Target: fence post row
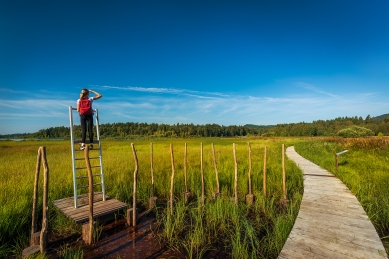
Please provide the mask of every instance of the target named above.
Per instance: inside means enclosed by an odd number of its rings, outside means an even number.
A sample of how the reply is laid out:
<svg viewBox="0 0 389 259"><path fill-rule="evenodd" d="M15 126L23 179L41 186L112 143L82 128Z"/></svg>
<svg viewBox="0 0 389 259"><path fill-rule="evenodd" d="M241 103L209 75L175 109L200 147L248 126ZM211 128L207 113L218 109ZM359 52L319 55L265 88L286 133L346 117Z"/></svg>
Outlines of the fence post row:
<svg viewBox="0 0 389 259"><path fill-rule="evenodd" d="M131 213L128 217L132 217L127 219L129 225L136 226L137 219L136 198L137 185L138 161L134 145L132 142L131 145L135 161L134 180L133 207L128 210L128 214ZM248 176L248 193L246 196L246 203L252 205L254 201L254 197L252 187L252 181L251 177L252 173L252 151L250 143L248 142L249 163ZM168 203L170 214L173 214L174 188L175 167L174 162L174 157L173 144L170 143L171 162L172 170L170 192L170 198ZM233 142L234 170L234 196L232 199L237 206L238 203L238 164L236 150L236 144ZM282 178L283 198L280 203L286 204L289 202L287 199L286 176L285 161L285 145L282 143ZM202 189L201 192L201 200L203 207L205 202L205 189L203 151L203 142L200 145L200 165ZM153 204L155 204L156 197L154 197L155 193L153 159L153 144L150 142L150 160L152 184L152 196L150 199L149 209L152 209L151 200L153 198ZM185 192L184 194L185 202L188 202L190 194L187 183L188 180L187 175L187 143L185 143L184 156L184 170ZM220 188L218 171L216 159L216 154L213 142L211 145L216 179L216 192L214 193L214 197L220 196ZM264 149L263 184L263 194L265 198L267 194L267 145ZM37 163L37 168L40 166Z"/></svg>

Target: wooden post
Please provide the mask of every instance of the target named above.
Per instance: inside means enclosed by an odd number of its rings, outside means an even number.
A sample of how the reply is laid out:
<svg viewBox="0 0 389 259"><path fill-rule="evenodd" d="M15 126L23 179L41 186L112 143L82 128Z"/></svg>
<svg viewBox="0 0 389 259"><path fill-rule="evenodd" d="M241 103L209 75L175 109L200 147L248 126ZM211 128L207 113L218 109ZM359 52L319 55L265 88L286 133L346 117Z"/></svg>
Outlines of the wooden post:
<svg viewBox="0 0 389 259"><path fill-rule="evenodd" d="M41 163L42 150L41 152L42 147L41 146L38 150L38 151L35 176L34 185L33 201L32 212L32 217L31 236L30 245L39 245L39 239L37 240L36 238L37 234L35 234L37 230L37 220L36 216L38 193L39 175L40 171ZM40 237L40 232L39 235Z"/></svg>
<svg viewBox="0 0 389 259"><path fill-rule="evenodd" d="M185 186L185 190L186 194L188 192L187 179L187 143L185 143L184 152L184 176Z"/></svg>
<svg viewBox="0 0 389 259"><path fill-rule="evenodd" d="M286 178L285 161L285 146L286 145L282 144L282 170L283 188L283 199L281 199L281 203L283 206L287 206L289 204L289 200L287 198Z"/></svg>
<svg viewBox="0 0 389 259"><path fill-rule="evenodd" d="M212 147L213 160L214 164L215 174L217 187L216 189L216 193L214 195L215 199L219 194L220 196L220 189L219 180L217 164L216 160L216 156L213 142L211 145Z"/></svg>
<svg viewBox="0 0 389 259"><path fill-rule="evenodd" d="M254 201L254 195L252 193L252 182L251 178L252 168L252 157L251 146L249 142L248 141L249 158L249 165L248 178L248 182L249 192L246 196L246 203L250 205L252 205Z"/></svg>
<svg viewBox="0 0 389 259"><path fill-rule="evenodd" d="M44 253L47 246L48 215L48 193L49 173L49 169L46 156L46 151L45 147L40 147L38 150L36 169L34 185L33 204L32 218L31 235L30 246L22 251L22 258L27 258L31 255L39 252L42 254ZM43 194L42 209L42 227L41 231L37 232L36 225L37 220L36 215L37 204L38 194L38 188L40 168L42 162L43 162L44 172Z"/></svg>
<svg viewBox="0 0 389 259"><path fill-rule="evenodd" d="M89 145L86 145L85 149L84 150L84 155L87 169L88 173L89 194L89 225L84 225L83 228L83 238L85 242L87 245L91 245L93 241L93 228L94 224L93 215L93 201L94 197L93 184L93 178L92 171L89 158Z"/></svg>
<svg viewBox="0 0 389 259"><path fill-rule="evenodd" d="M283 185L283 196L285 200L286 198L286 191L287 193L286 186L286 180L285 163L285 148L283 143L282 146L282 169Z"/></svg>
<svg viewBox="0 0 389 259"><path fill-rule="evenodd" d="M170 146L171 156L172 172L171 181L170 198L169 205L170 213L172 216L173 212L173 207L174 189L174 180L175 172L174 161L173 146L171 142Z"/></svg>
<svg viewBox="0 0 389 259"><path fill-rule="evenodd" d="M136 195L137 191L137 184L138 166L138 161L136 151L133 143L131 143L135 164L134 176L133 195L133 209L132 226L135 227L137 226L137 211L136 207L137 199Z"/></svg>
<svg viewBox="0 0 389 259"><path fill-rule="evenodd" d="M249 194L252 194L252 184L251 179L252 163L252 155L250 143L248 143L249 155L249 163L248 180L249 190Z"/></svg>
<svg viewBox="0 0 389 259"><path fill-rule="evenodd" d="M335 163L336 171L338 171L338 161L339 155L343 154L347 152L348 152L348 150L344 150L335 154Z"/></svg>
<svg viewBox="0 0 389 259"><path fill-rule="evenodd" d="M44 171L44 175L43 196L43 200L42 205L43 209L42 214L42 226L40 238L40 252L43 254L45 251L47 244L47 240L48 220L48 195L49 175L49 169L46 156L46 149L45 147L41 147L42 152L42 156Z"/></svg>
<svg viewBox="0 0 389 259"><path fill-rule="evenodd" d="M151 196L154 197L155 195L154 177L154 173L153 160L153 143L150 143L150 159L151 175L152 187L152 191Z"/></svg>
<svg viewBox="0 0 389 259"><path fill-rule="evenodd" d="M234 187L234 201L237 206L238 204L238 167L236 153L236 146L234 142L233 144L233 150L234 160L235 170Z"/></svg>
<svg viewBox="0 0 389 259"><path fill-rule="evenodd" d="M263 177L263 187L264 197L268 196L267 195L266 182L267 178L267 146L265 146L264 149L264 160Z"/></svg>
<svg viewBox="0 0 389 259"><path fill-rule="evenodd" d="M184 199L185 203L188 203L190 199L191 195L191 193L189 191L187 183L187 143L185 143L184 154L184 176L185 186Z"/></svg>
<svg viewBox="0 0 389 259"><path fill-rule="evenodd" d="M200 160L201 164L201 176L202 190L201 201L203 206L204 206L205 198L205 185L204 176L203 159L203 144L201 141L201 162Z"/></svg>
<svg viewBox="0 0 389 259"><path fill-rule="evenodd" d="M151 180L152 188L151 192L151 196L149 199L149 210L151 210L155 207L157 199L157 198L155 195L155 190L154 175L153 156L153 143L150 143L150 162ZM131 219L127 219L128 223L128 225L132 225L132 217ZM132 209L131 211L127 213L133 213ZM137 216L137 213L136 214Z"/></svg>

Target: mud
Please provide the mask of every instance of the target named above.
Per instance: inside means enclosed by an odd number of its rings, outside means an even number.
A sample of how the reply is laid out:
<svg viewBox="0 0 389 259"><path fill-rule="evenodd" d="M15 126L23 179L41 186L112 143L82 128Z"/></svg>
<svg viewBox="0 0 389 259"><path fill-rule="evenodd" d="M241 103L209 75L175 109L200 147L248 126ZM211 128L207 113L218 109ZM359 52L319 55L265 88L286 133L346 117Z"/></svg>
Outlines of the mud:
<svg viewBox="0 0 389 259"><path fill-rule="evenodd" d="M169 249L159 242L156 236L156 229L157 223L155 217L150 216L146 217L142 217L136 228L126 226L126 222L124 219L104 225L98 242L91 246L87 246L79 235L74 235L66 237L60 237L56 236L52 233L49 234L49 246L47 252L48 258L60 258L60 254L61 248L65 246L75 248L82 247L84 254L84 258L88 259L111 258L119 258L123 259L127 258L138 259L155 259L160 258L183 259L188 258L185 254L179 251ZM230 258L224 252L214 249L205 254L202 258Z"/></svg>
<svg viewBox="0 0 389 259"><path fill-rule="evenodd" d="M129 227L101 239L98 243L91 247L84 250L84 258L88 259L97 258L123 258L121 259L130 258L138 259L145 258L158 258L158 256L164 252L164 248L156 239L152 231L155 228L156 220L148 218L142 220L138 225L136 229Z"/></svg>

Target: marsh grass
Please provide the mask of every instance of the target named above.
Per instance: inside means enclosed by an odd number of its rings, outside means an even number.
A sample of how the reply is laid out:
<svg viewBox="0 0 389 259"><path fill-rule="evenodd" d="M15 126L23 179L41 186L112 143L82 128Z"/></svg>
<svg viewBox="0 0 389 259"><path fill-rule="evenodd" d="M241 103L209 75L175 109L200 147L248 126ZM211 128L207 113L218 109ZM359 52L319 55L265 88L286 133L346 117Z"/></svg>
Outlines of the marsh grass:
<svg viewBox="0 0 389 259"><path fill-rule="evenodd" d="M293 224L300 203L303 188L301 171L291 162L287 160L287 177L288 195L291 205L285 210L278 205L282 195L281 143L289 145L299 140L293 139L230 139L208 138L206 139L175 139L153 140L155 190L160 207L165 208L169 197L171 172L170 143L173 144L176 174L174 188L174 217L163 213L158 215L164 234L164 242L172 248L186 251L187 255L193 258L198 258L220 245L225 247L226 253L237 258L275 258L281 249ZM2 141L0 148L0 199L2 206L0 212L0 251L5 255L12 253L20 253L22 248L28 246L30 232L33 185L37 152L39 146L46 146L50 175L49 190L50 218L49 224L51 231L64 236L81 232L81 228L73 223L52 206L52 201L73 196L70 141L24 141L20 142ZM132 203L134 161L130 141L102 141L106 189L109 196L130 204ZM140 208L147 208L151 190L150 155L150 141L137 139L134 143L137 153L139 165L138 180L138 204ZM247 174L248 170L248 140L251 144L252 152L252 179L253 193L256 197L254 206L248 208L245 204L245 196L248 192ZM233 195L234 169L232 143L236 143L239 176L238 185L239 207L235 206L230 199ZM187 205L183 203L184 181L184 142L188 145L187 160L188 186L195 199L193 203ZM206 199L205 207L200 207L197 198L201 196L200 153L200 142L204 145L204 164ZM216 188L216 183L212 157L211 143L214 143L221 187L221 199L213 200L212 195ZM267 178L268 197L264 198L262 189L263 173L263 147L268 145ZM40 176L38 214L42 211L41 202L43 180Z"/></svg>
<svg viewBox="0 0 389 259"><path fill-rule="evenodd" d="M79 247L77 248L72 247L66 244L60 248L58 252L59 258L64 259L80 259L84 258L84 256L83 249Z"/></svg>
<svg viewBox="0 0 389 259"><path fill-rule="evenodd" d="M375 227L385 246L388 253L389 251L389 194L388 190L389 184L389 173L388 169L389 161L389 138L385 137L373 137L371 138L355 138L351 139L337 138L326 138L301 142L295 145L296 151L301 155L331 172L337 176L351 191L358 199ZM350 151L339 156L338 171L335 167L335 153L346 149Z"/></svg>

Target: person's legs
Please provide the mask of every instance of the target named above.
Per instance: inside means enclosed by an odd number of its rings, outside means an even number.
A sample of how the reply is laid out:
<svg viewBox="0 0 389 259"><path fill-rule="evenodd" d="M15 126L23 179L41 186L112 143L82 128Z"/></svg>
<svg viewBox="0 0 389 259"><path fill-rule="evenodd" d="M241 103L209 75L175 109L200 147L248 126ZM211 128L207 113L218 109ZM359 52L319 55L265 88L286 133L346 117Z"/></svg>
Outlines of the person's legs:
<svg viewBox="0 0 389 259"><path fill-rule="evenodd" d="M88 128L89 136L90 144L93 144L93 115L88 115Z"/></svg>
<svg viewBox="0 0 389 259"><path fill-rule="evenodd" d="M87 118L85 117L88 117L84 115L80 115L80 119L82 134L82 143L85 143L86 137L86 122Z"/></svg>

